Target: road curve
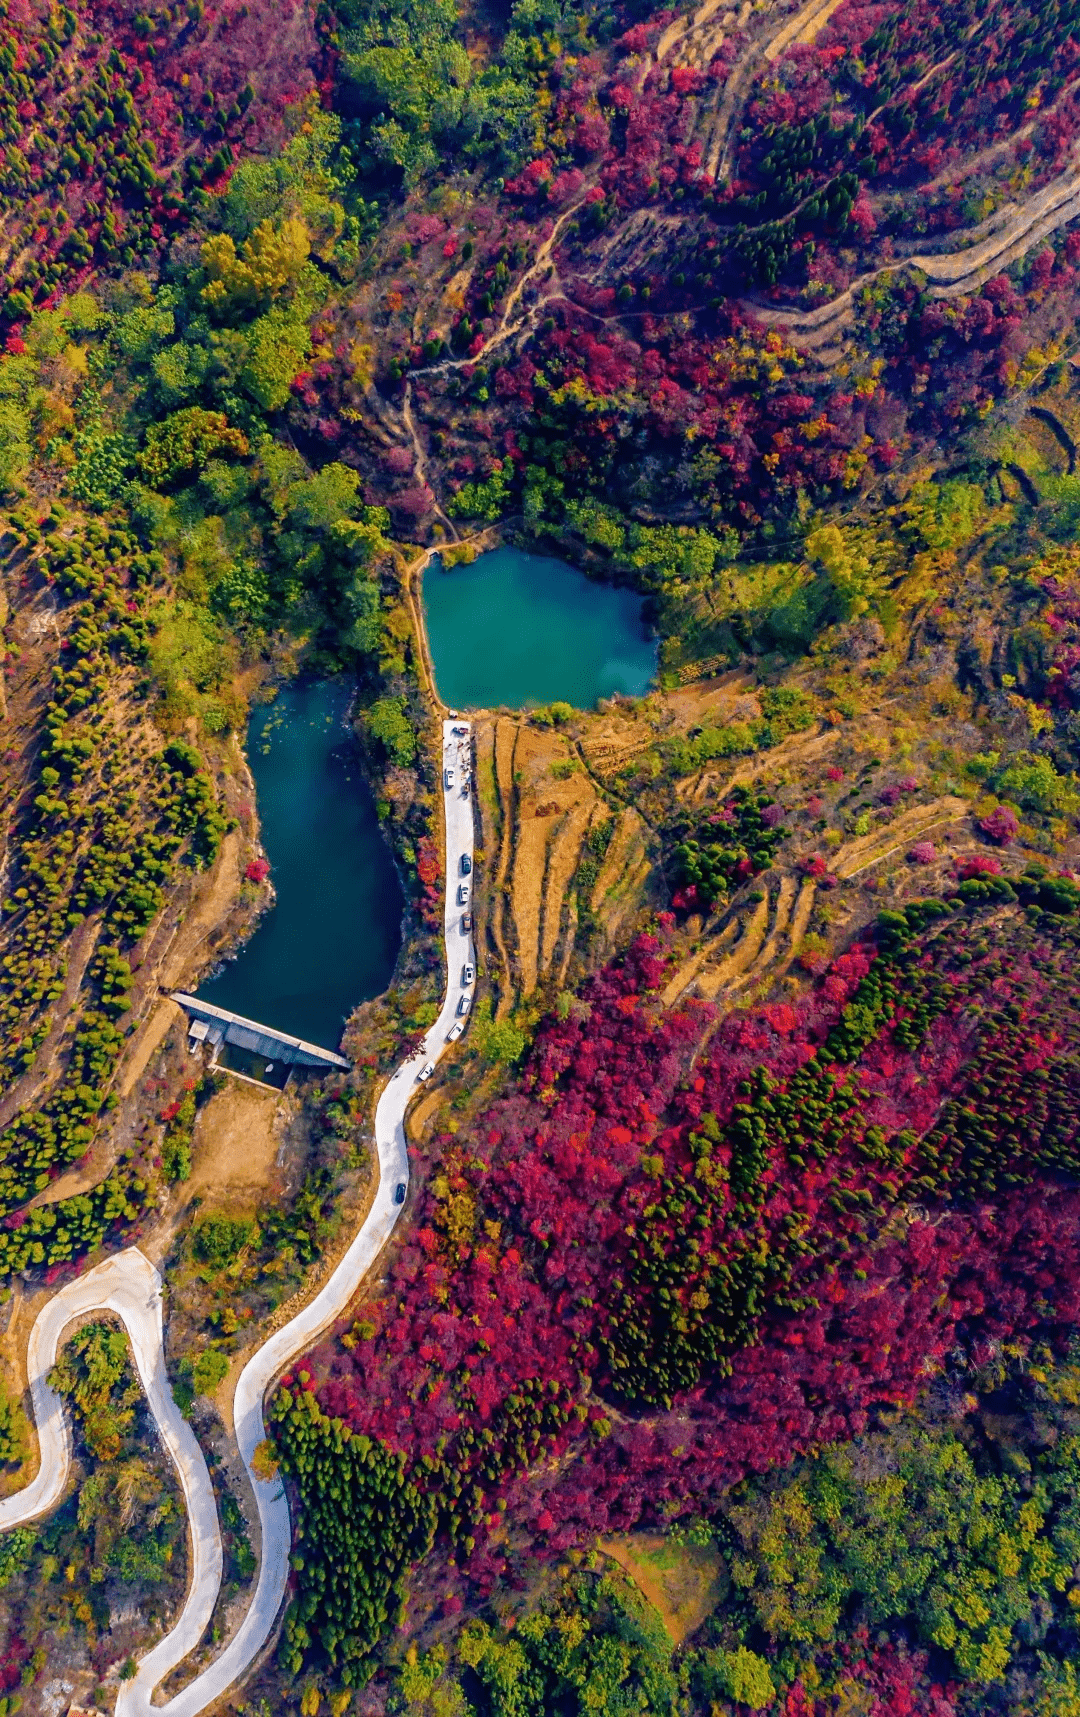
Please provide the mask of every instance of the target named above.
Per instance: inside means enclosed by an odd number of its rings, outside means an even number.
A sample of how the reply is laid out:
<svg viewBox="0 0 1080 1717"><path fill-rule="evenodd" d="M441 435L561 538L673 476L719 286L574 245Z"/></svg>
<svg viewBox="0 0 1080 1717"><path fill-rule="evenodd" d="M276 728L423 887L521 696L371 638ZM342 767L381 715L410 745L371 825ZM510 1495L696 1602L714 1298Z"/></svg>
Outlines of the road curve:
<svg viewBox="0 0 1080 1717"><path fill-rule="evenodd" d="M70 1448L61 1400L46 1382L64 1326L83 1312L109 1309L122 1318L131 1338L139 1374L158 1428L177 1466L189 1512L194 1551L192 1580L185 1606L172 1630L138 1663L135 1677L119 1686L116 1717L194 1717L236 1683L260 1651L273 1628L287 1586L291 1532L287 1500L280 1479L261 1480L254 1470L254 1453L264 1437L263 1400L275 1378L341 1316L384 1247L404 1207L395 1196L410 1181L404 1123L407 1107L425 1071L442 1055L464 994L463 969L476 963L471 932L463 927L462 887L472 893L462 861L471 869L474 843L469 724L448 720L442 724L446 887L443 925L448 981L441 1013L416 1054L397 1068L379 1098L374 1127L380 1177L374 1203L350 1247L318 1294L252 1356L238 1379L234 1400L235 1434L259 1509L262 1543L258 1581L243 1623L218 1658L166 1703L150 1705L154 1688L198 1646L213 1610L221 1583L222 1551L215 1504L207 1468L192 1431L179 1414L165 1376L160 1276L136 1248L115 1255L60 1292L39 1315L29 1339L28 1367L41 1451L41 1470L31 1485L0 1504L0 1531L30 1520L55 1505L65 1491L70 1461Z"/></svg>

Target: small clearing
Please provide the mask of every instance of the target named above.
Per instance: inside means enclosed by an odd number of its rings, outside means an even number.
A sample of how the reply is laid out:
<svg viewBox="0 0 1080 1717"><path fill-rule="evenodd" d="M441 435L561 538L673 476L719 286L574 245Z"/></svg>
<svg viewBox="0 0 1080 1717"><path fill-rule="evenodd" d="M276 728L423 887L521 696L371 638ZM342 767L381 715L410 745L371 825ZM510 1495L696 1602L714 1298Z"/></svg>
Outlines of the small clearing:
<svg viewBox="0 0 1080 1717"><path fill-rule="evenodd" d="M215 1208L237 1205L262 1205L282 1197L285 1189L281 1162L285 1117L280 1093L230 1077L224 1089L212 1097L199 1112L195 1129L192 1176L185 1189L189 1199L197 1197L214 1204Z"/></svg>
<svg viewBox="0 0 1080 1717"><path fill-rule="evenodd" d="M679 1646L697 1629L726 1594L729 1583L723 1561L715 1547L677 1545L657 1535L637 1534L600 1541L600 1549L623 1569L659 1615L674 1646Z"/></svg>

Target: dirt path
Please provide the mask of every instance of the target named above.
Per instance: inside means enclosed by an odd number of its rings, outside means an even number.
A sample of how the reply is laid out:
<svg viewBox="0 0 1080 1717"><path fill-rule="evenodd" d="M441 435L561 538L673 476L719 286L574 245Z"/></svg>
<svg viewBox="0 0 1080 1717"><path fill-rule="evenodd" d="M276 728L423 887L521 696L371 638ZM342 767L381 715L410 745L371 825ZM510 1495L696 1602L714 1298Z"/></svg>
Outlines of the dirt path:
<svg viewBox="0 0 1080 1717"><path fill-rule="evenodd" d="M807 0L788 21L780 21L774 31L759 36L749 44L737 61L723 87L715 111L708 105L704 110L707 128L703 157L704 171L716 181L730 177L730 159L737 118L751 78L763 59L771 63L791 40L829 5L829 0Z"/></svg>
<svg viewBox="0 0 1080 1717"><path fill-rule="evenodd" d="M434 493L427 474L427 458L412 411L412 377L406 380L402 404L402 418L412 444L414 458L413 473L416 483ZM460 541L457 529L436 498L434 506L434 511L455 542Z"/></svg>
<svg viewBox="0 0 1080 1717"><path fill-rule="evenodd" d="M928 281L928 297L944 300L979 288L984 282L1057 229L1080 217L1080 173L1071 169L1016 208L995 233L975 245L947 253L914 255L867 272L830 303L805 312L757 305L744 300L744 308L765 326L779 328L809 349L830 345L855 319L855 298L865 287L887 275L918 270ZM995 221L1009 211L998 211Z"/></svg>
<svg viewBox="0 0 1080 1717"><path fill-rule="evenodd" d="M581 197L558 217L550 235L541 243L534 261L522 275L507 298L498 328L487 338L475 354L459 358L442 359L432 364L411 371L406 388L406 399L411 420L411 381L421 376L442 374L479 364L492 349L518 335L550 301L562 295L561 291L539 300L515 323L511 325L510 318L526 287L548 264L561 230L583 206L585 197Z"/></svg>

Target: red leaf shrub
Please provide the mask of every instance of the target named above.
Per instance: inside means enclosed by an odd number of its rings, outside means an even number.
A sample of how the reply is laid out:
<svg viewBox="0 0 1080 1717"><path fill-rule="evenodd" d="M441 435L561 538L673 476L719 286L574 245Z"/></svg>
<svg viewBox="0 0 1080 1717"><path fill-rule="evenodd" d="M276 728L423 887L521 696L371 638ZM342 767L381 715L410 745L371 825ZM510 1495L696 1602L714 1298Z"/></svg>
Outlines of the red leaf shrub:
<svg viewBox="0 0 1080 1717"><path fill-rule="evenodd" d="M988 815L979 819L977 826L986 838L998 845L1008 845L1015 839L1019 829L1019 819L1014 809L1007 805L1001 805Z"/></svg>
<svg viewBox="0 0 1080 1717"><path fill-rule="evenodd" d="M1002 874L1001 861L995 857L987 855L970 855L957 860L955 868L957 879L963 881L982 876L996 876Z"/></svg>
<svg viewBox="0 0 1080 1717"><path fill-rule="evenodd" d="M989 1344L1024 1336L1059 1343L1080 1315L1080 1192L1057 1188L1052 1199L1019 1187L1077 1165L1080 1016L1073 975L1078 934L1069 919L989 920L934 902L882 917L878 943L856 944L802 1000L715 1019L703 1003L664 1015L654 1001L665 970L662 940L641 937L625 960L597 975L562 1019L544 1021L519 1086L490 1106L468 1137L441 1140L439 1160L421 1166L417 1221L392 1261L387 1297L363 1309L345 1347L325 1346L316 1362L324 1408L402 1451L418 1480L438 1492L443 1525L482 1591L509 1571L525 1534L540 1533L553 1554L594 1534L666 1519L818 1442L857 1435L877 1406L909 1403L954 1347L976 1356ZM502 1518L511 1537L489 1538L491 1517Z"/></svg>

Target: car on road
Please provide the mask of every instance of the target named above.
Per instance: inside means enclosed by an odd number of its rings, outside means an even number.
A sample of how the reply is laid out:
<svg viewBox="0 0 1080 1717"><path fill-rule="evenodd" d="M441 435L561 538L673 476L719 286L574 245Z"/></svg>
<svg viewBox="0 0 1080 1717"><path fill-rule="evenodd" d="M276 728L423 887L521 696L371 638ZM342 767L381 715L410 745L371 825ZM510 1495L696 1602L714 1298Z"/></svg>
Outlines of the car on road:
<svg viewBox="0 0 1080 1717"><path fill-rule="evenodd" d="M471 986L475 980L475 969L472 964L467 963L463 966L462 975L462 984L466 987Z"/></svg>
<svg viewBox="0 0 1080 1717"><path fill-rule="evenodd" d="M465 1026L461 1020L457 1020L452 1025L446 1036L446 1042L452 1042L458 1039L462 1034Z"/></svg>
<svg viewBox="0 0 1080 1717"><path fill-rule="evenodd" d="M472 868L472 860L470 854L462 854L460 861L460 869L463 876L470 875Z"/></svg>
<svg viewBox="0 0 1080 1717"><path fill-rule="evenodd" d="M420 1081L425 1082L431 1078L435 1070L433 1062L428 1062L419 1072L418 1077Z"/></svg>
<svg viewBox="0 0 1080 1717"><path fill-rule="evenodd" d="M457 895L458 903L462 905L468 904L470 897L470 889L469 884L463 882L459 885Z"/></svg>
<svg viewBox="0 0 1080 1717"><path fill-rule="evenodd" d="M459 999L457 1009L457 1013L462 1016L466 1015L470 1010L471 999L467 994L463 994Z"/></svg>
<svg viewBox="0 0 1080 1717"><path fill-rule="evenodd" d="M453 726L452 731L454 735L463 737L468 735L469 731L469 727L464 724Z"/></svg>
<svg viewBox="0 0 1080 1717"><path fill-rule="evenodd" d="M395 1205L402 1205L405 1201L407 1187L407 1183L403 1182L398 1182L395 1188L393 1196L393 1201Z"/></svg>
<svg viewBox="0 0 1080 1717"><path fill-rule="evenodd" d="M451 790L455 784L455 771L451 768L447 767L444 771L444 783L446 790Z"/></svg>
<svg viewBox="0 0 1080 1717"><path fill-rule="evenodd" d="M464 935L472 931L473 921L471 912L467 912L462 915L461 922L461 931Z"/></svg>

